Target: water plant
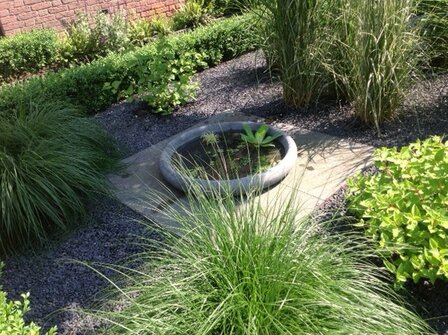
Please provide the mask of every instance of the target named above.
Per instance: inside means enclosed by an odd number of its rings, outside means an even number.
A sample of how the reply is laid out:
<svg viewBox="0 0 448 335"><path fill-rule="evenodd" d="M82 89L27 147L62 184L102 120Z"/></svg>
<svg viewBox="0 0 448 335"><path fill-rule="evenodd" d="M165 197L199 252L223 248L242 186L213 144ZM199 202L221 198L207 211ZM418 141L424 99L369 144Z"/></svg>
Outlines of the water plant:
<svg viewBox="0 0 448 335"><path fill-rule="evenodd" d="M265 124L260 125L256 131L254 132L248 124L244 124L243 127L245 133L241 134L241 138L244 142L254 146L257 148L268 147L274 147L273 142L283 134L278 132L268 136L269 126Z"/></svg>

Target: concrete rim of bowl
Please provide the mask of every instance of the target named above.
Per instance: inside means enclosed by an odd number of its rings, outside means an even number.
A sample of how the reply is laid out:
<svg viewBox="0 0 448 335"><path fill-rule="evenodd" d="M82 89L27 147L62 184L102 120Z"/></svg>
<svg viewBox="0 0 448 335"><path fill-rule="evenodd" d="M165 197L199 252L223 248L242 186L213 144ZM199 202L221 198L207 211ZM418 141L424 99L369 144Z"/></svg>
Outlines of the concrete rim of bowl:
<svg viewBox="0 0 448 335"><path fill-rule="evenodd" d="M297 147L294 140L283 132L269 125L268 136L277 133L283 134L277 140L284 148L285 154L281 161L276 165L267 170L257 174L236 179L226 180L212 180L196 179L181 174L171 165L172 157L178 149L188 143L198 139L203 133L209 132L243 131L243 125L247 124L254 132L264 123L234 121L236 122L226 122L206 125L197 127L182 133L169 142L162 152L160 160L160 171L163 177L172 185L176 188L185 192L191 189L190 183L195 182L204 192L225 190L237 194L242 192L246 193L255 190L261 190L278 183L289 173L294 166L297 158Z"/></svg>

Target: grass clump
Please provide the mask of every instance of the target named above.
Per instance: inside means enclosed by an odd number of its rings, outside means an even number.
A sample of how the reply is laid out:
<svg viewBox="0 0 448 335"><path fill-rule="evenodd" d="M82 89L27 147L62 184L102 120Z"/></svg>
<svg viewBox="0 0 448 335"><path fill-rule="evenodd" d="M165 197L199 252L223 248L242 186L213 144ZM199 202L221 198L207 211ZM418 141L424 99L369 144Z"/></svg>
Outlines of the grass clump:
<svg viewBox="0 0 448 335"><path fill-rule="evenodd" d="M31 241L44 241L49 231L66 229L70 223L77 223L84 215L86 201L99 194L107 192L107 185L102 172L113 167L115 161L110 155L112 151L110 139L104 133L92 120L80 117L76 109L67 104L57 103L37 103L27 105L27 110L23 110L8 118L2 117L0 121L0 241L2 251L20 245L28 246Z"/></svg>
<svg viewBox="0 0 448 335"><path fill-rule="evenodd" d="M418 1L417 14L422 23L422 27L421 34L426 45L426 46L432 66L437 69L447 69L448 65L448 0L423 0Z"/></svg>
<svg viewBox="0 0 448 335"><path fill-rule="evenodd" d="M337 41L334 48L338 57L334 57L336 66L334 75L341 83L343 93L353 105L355 116L366 124L373 125L380 133L380 123L394 116L404 97L406 90L412 83L416 73L416 67L418 59L418 25L412 23L411 17L415 12L414 1L410 0L382 1L369 0L356 3L341 1L339 29Z"/></svg>
<svg viewBox="0 0 448 335"><path fill-rule="evenodd" d="M328 8L325 0L273 0L255 0L253 4L261 20L260 28L265 41L264 49L269 62L280 71L283 89L283 98L287 104L297 107L309 105L326 86L326 73L323 64L329 45L326 41L325 27L325 12Z"/></svg>
<svg viewBox="0 0 448 335"><path fill-rule="evenodd" d="M105 333L124 334L257 334L261 335L286 334L427 334L433 333L419 317L405 308L402 302L386 282L384 274L366 260L374 255L366 247L365 241L351 236L330 236L319 224L297 218L294 201L276 210L265 210L252 194L242 205L229 194L207 194L192 184L186 208L166 208L163 212L183 226L182 237L167 238L163 247L143 254L139 259L148 261L141 268L127 271L126 285L118 290L117 300L123 308L117 312L98 311L98 316L109 321L112 326Z"/></svg>

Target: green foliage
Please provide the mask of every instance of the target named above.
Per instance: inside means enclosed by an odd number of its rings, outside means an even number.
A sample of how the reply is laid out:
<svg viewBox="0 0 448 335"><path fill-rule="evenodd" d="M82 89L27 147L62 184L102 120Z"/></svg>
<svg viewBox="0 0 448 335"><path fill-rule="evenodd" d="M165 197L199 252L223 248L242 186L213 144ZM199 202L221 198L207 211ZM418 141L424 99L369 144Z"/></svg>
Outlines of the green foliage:
<svg viewBox="0 0 448 335"><path fill-rule="evenodd" d="M92 61L94 59L112 52L117 52L122 51L129 47L129 41L127 31L127 26L125 18L122 13L118 13L111 15L99 12L94 18L84 15L78 15L78 18L67 27L65 38L60 42L60 62L74 62L79 63Z"/></svg>
<svg viewBox="0 0 448 335"><path fill-rule="evenodd" d="M274 63L280 72L282 82L284 99L287 104L298 107L307 105L315 99L327 85L328 77L323 65L329 50L326 31L326 13L328 9L327 0L256 0L256 4L260 5L259 9L255 11L258 15L261 23L259 26L260 32L264 37L264 43L263 48L270 64Z"/></svg>
<svg viewBox="0 0 448 335"><path fill-rule="evenodd" d="M448 0L420 0L418 3L417 11L423 26L421 33L427 46L432 65L436 67L447 68L448 66Z"/></svg>
<svg viewBox="0 0 448 335"><path fill-rule="evenodd" d="M6 293L0 289L0 335L41 335L40 327L33 323L26 324L23 318L24 314L28 312L30 308L29 301L29 294L21 294L22 301L8 301ZM47 335L56 335L56 327L54 327L44 334ZM4 264L0 263L0 272Z"/></svg>
<svg viewBox="0 0 448 335"><path fill-rule="evenodd" d="M200 54L187 52L178 56L175 52L172 43L165 39L163 39L156 44L155 54L150 56L143 55L137 58L137 62L133 65L131 70L138 75L128 88L121 94L133 96L136 94L151 107L151 111L164 115L171 114L177 106L182 105L194 99L198 84L192 81L192 77L196 69L206 66ZM120 82L116 82L111 84L106 83L105 88L122 86Z"/></svg>
<svg viewBox="0 0 448 335"><path fill-rule="evenodd" d="M45 29L40 30L34 30L30 32L21 33L11 37L0 38L0 81L11 78L17 77L25 73L34 73L47 66L53 64L57 56L57 35L53 30Z"/></svg>
<svg viewBox="0 0 448 335"><path fill-rule="evenodd" d="M204 7L210 8L213 14L218 16L225 15L229 15L242 13L245 9L250 9L252 4L252 0L203 0L202 2Z"/></svg>
<svg viewBox="0 0 448 335"><path fill-rule="evenodd" d="M85 214L85 203L96 195L108 193L108 185L102 174L115 166L114 153L110 139L101 128L89 119L81 117L75 108L66 104L49 101L40 103L28 103L27 108L8 118L0 118L0 244L3 252L18 246L27 246L34 242L44 242L48 232L65 229L71 224L78 224Z"/></svg>
<svg viewBox="0 0 448 335"><path fill-rule="evenodd" d="M367 175L360 175L349 181L349 206L361 219L360 226L366 228L366 235L378 242L378 247L392 256L385 263L388 269L396 274L397 282L404 282L409 278L416 282L421 278L429 278L433 283L437 278L448 280L448 142L444 142L441 137L433 137L422 142L418 141L399 150L382 148L376 151L375 158L375 165L379 170L379 174Z"/></svg>
<svg viewBox="0 0 448 335"><path fill-rule="evenodd" d="M166 18L162 17L158 17L150 20L142 19L132 22L128 30L128 36L132 44L142 46L149 43L150 41L154 40L155 37L160 35L165 36L171 32L171 28Z"/></svg>
<svg viewBox="0 0 448 335"><path fill-rule="evenodd" d="M117 284L116 295L107 295L107 305L114 304L115 298L124 308L116 312L98 311L100 319L110 321L111 328L103 330L105 334L144 334L175 335L193 334L197 335L216 334L237 335L244 334L277 335L298 334L349 334L353 335L378 334L435 334L419 317L405 308L402 299L395 294L380 269L366 261L373 256L365 240L349 235L338 236L325 233L323 223L297 219L298 204L294 199L270 200L271 208L263 207L256 193L241 202L228 193L204 193L200 187L192 184L184 207L164 207L159 214L180 225L180 237L167 237L161 245L154 249L153 241L139 258L145 261L140 268L126 270L121 267L116 270L127 277Z"/></svg>
<svg viewBox="0 0 448 335"><path fill-rule="evenodd" d="M339 28L338 37L333 40L334 45L333 50L337 53L332 58L330 66L335 64L333 75L339 82L342 93L352 103L356 117L367 124L375 126L378 133L382 122L393 117L404 98L406 90L416 76L416 67L418 59L418 25L411 26L411 17L415 11L414 0L379 1L373 0L354 3L347 0L340 2L339 22L335 19Z"/></svg>
<svg viewBox="0 0 448 335"><path fill-rule="evenodd" d="M272 135L268 135L269 127L264 124L259 127L254 133L248 124L244 124L243 127L246 134L241 134L241 138L247 143L253 145L258 148L265 147L270 147L274 146L273 141L282 135L281 133L277 133Z"/></svg>
<svg viewBox="0 0 448 335"><path fill-rule="evenodd" d="M139 57L156 57L156 44L150 44L136 50L121 54L112 54L91 63L49 74L41 78L32 78L26 82L5 86L0 89L0 115L16 110L21 103L27 102L38 97L45 99L55 99L69 101L83 108L87 113L92 114L110 105L123 97L118 93L128 87L139 76L134 71L133 65L138 61ZM202 27L184 34L167 37L173 49L179 57L187 53L198 53L204 55L204 61L209 65L217 65L220 61L229 59L256 48L259 40L253 35L254 29L251 23L251 15L244 16L230 18L208 26ZM105 83L113 83L117 81L122 85L116 91L103 89Z"/></svg>
<svg viewBox="0 0 448 335"><path fill-rule="evenodd" d="M211 6L204 6L204 0L187 0L183 6L172 16L172 24L174 30L179 30L189 28L195 28L201 25L207 24L210 20Z"/></svg>

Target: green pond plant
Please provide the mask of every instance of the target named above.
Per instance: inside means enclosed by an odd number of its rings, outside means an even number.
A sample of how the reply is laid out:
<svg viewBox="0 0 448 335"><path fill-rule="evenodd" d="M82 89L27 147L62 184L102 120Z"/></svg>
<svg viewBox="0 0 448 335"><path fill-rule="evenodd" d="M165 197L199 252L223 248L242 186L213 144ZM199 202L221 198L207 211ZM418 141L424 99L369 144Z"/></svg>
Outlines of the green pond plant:
<svg viewBox="0 0 448 335"><path fill-rule="evenodd" d="M244 134L241 134L241 137L244 142L254 146L257 148L268 147L272 147L274 146L273 142L283 134L278 132L268 136L269 126L265 124L260 125L256 131L253 131L248 124L243 124Z"/></svg>

